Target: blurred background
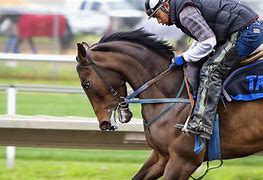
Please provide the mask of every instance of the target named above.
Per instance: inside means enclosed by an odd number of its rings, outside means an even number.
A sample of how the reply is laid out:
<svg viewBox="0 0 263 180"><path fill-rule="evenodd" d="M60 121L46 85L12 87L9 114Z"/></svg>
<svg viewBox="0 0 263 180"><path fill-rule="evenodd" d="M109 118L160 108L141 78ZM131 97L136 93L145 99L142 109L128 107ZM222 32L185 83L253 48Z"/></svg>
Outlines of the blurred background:
<svg viewBox="0 0 263 180"><path fill-rule="evenodd" d="M132 30L143 27L147 31L155 34L158 38L167 40L180 51L185 50L193 41L174 26L169 27L158 25L155 19L148 20L144 10L144 0L7 0L0 0L0 132L4 132L5 127L1 127L1 120L8 116L17 117L25 119L38 119L39 117L47 119L61 118L66 121L72 121L67 117L90 118L95 119L95 115L90 104L80 88L78 77L75 69L76 43L84 41L91 45L99 40L103 36L118 31ZM135 174L149 154L150 150L111 150L96 148L92 150L75 148L71 149L59 149L38 147L32 148L7 146L1 145L0 150L0 179L26 179L130 179ZM220 169L210 173L206 179L263 179L262 164L263 166L263 158L260 154L242 159L226 161L224 166ZM262 0L241 0L260 14L262 20L263 4ZM135 118L141 118L139 104L131 107ZM31 136L48 136L40 132ZM18 135L9 131L10 138ZM196 175L203 173L202 168ZM6 134L1 134L4 139ZM8 135L7 142L2 144L8 144Z"/></svg>
<svg viewBox="0 0 263 180"><path fill-rule="evenodd" d="M24 53L50 53L69 54L74 53L76 41L85 40L89 43L94 43L100 36L109 34L118 31L130 30L142 27L156 34L161 38L176 40L182 38L182 33L175 28L158 26L155 20L148 20L144 12L144 0L57 0L46 0L42 1L34 0L13 0L9 1L1 1L1 8L0 31L3 41L3 52Z"/></svg>

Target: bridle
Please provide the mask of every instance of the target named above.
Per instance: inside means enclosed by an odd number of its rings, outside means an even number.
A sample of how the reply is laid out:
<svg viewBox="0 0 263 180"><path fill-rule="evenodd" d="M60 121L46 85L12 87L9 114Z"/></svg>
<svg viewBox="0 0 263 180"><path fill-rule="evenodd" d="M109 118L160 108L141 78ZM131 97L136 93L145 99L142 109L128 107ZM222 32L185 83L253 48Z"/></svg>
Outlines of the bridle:
<svg viewBox="0 0 263 180"><path fill-rule="evenodd" d="M87 66L92 66L95 71L100 78L102 79L109 89L109 90L115 98L117 103L116 103L112 119L116 122L116 111L118 111L118 115L119 121L123 123L123 122L120 118L121 113L125 112L125 110L129 110L128 105L128 104L133 103L145 104L162 103L172 103L172 104L168 106L158 115L152 119L150 120L144 120L144 124L148 127L152 124L162 116L167 113L170 109L174 107L176 103L190 103L189 99L181 98L179 98L185 86L185 84L184 79L179 90L177 93L176 98L168 98L146 99L135 99L139 94L150 87L158 81L169 74L172 70L173 69L167 69L152 79L142 85L132 93L126 97L120 96L117 92L103 77L100 72L101 71L98 67L94 62L91 57L87 54L86 57L89 61L88 64L83 65L79 65L84 67ZM85 91L85 84L84 84L82 82L82 86ZM78 58L77 56L77 61L79 62Z"/></svg>
<svg viewBox="0 0 263 180"><path fill-rule="evenodd" d="M108 81L106 81L102 74L102 71L96 64L88 54L86 56L88 63L84 65L79 64L79 67L84 67L91 66L92 68L104 83L107 87L112 96L116 99L114 106L112 115L110 119L111 124L113 125L110 130L114 130L117 129L117 125L116 121L117 117L119 121L123 123L126 121L123 121L121 117L125 111L129 110L128 105L129 104L125 101L125 97L118 94L118 93L112 86ZM85 92L89 88L90 84L89 82L82 82L81 85ZM79 58L77 55L76 59L79 63L80 62ZM126 82L122 81L121 84L122 85ZM119 113L116 113L117 112Z"/></svg>

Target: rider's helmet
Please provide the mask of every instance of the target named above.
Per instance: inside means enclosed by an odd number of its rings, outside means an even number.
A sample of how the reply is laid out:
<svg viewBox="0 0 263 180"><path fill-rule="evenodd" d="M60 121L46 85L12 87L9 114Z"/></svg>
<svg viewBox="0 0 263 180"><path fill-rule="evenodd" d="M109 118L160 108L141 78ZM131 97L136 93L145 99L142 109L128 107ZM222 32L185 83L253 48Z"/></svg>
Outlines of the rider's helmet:
<svg viewBox="0 0 263 180"><path fill-rule="evenodd" d="M145 6L146 14L150 17L147 19L151 19L150 18L155 16L156 12L161 8L163 7L163 3L166 2L170 1L168 0L146 0L145 2Z"/></svg>

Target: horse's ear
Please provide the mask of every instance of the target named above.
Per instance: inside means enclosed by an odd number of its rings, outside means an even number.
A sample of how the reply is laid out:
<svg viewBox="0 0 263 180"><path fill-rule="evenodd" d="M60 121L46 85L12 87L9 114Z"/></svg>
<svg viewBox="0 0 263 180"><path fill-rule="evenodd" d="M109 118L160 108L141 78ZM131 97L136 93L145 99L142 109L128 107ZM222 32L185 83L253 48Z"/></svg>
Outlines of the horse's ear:
<svg viewBox="0 0 263 180"><path fill-rule="evenodd" d="M77 59L79 63L80 63L82 64L87 63L87 57L86 59L87 55L87 52L85 48L81 43L77 43L78 55L78 59Z"/></svg>
<svg viewBox="0 0 263 180"><path fill-rule="evenodd" d="M83 42L82 43L82 44L85 48L87 50L91 47L87 44L89 43Z"/></svg>

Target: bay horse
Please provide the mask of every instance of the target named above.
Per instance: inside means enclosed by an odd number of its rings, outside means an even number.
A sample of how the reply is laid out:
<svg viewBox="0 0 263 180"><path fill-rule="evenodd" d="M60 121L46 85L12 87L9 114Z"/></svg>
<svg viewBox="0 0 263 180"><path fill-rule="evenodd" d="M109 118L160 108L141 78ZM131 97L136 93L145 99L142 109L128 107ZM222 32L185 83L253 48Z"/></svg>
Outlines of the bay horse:
<svg viewBox="0 0 263 180"><path fill-rule="evenodd" d="M112 130L116 129L113 116L127 94L126 81L134 91L145 83L166 70L173 56L172 47L165 42L158 40L151 34L140 29L135 31L115 33L111 35L105 36L97 43L89 47L86 43L77 43L78 53L76 59L78 63L76 69L82 86L88 98L92 105L98 120L100 129L103 130ZM189 115L191 108L190 104L183 103L177 104L165 114L159 115L167 106L166 102L165 103L143 104L141 111L144 122L144 128L147 144L152 148L152 152L141 168L132 179L156 179L163 176L163 179L173 179L184 180L188 179L201 164L203 162L208 160L206 147L198 154L194 153L194 135L187 136L181 133L180 129L173 127L179 123L184 123ZM227 114L221 102L218 109L220 119L221 139L221 153L222 159L229 159L247 156L263 150L263 128L262 124L263 118L261 114L263 107L263 99L249 102L226 102ZM183 67L172 71L164 78L160 80L138 95L138 99L154 98L174 98L179 90L184 78ZM188 98L188 94L185 86L179 98ZM124 117L120 117L121 122L128 122L131 117L129 113ZM148 127L146 123L157 116L158 119Z"/></svg>

